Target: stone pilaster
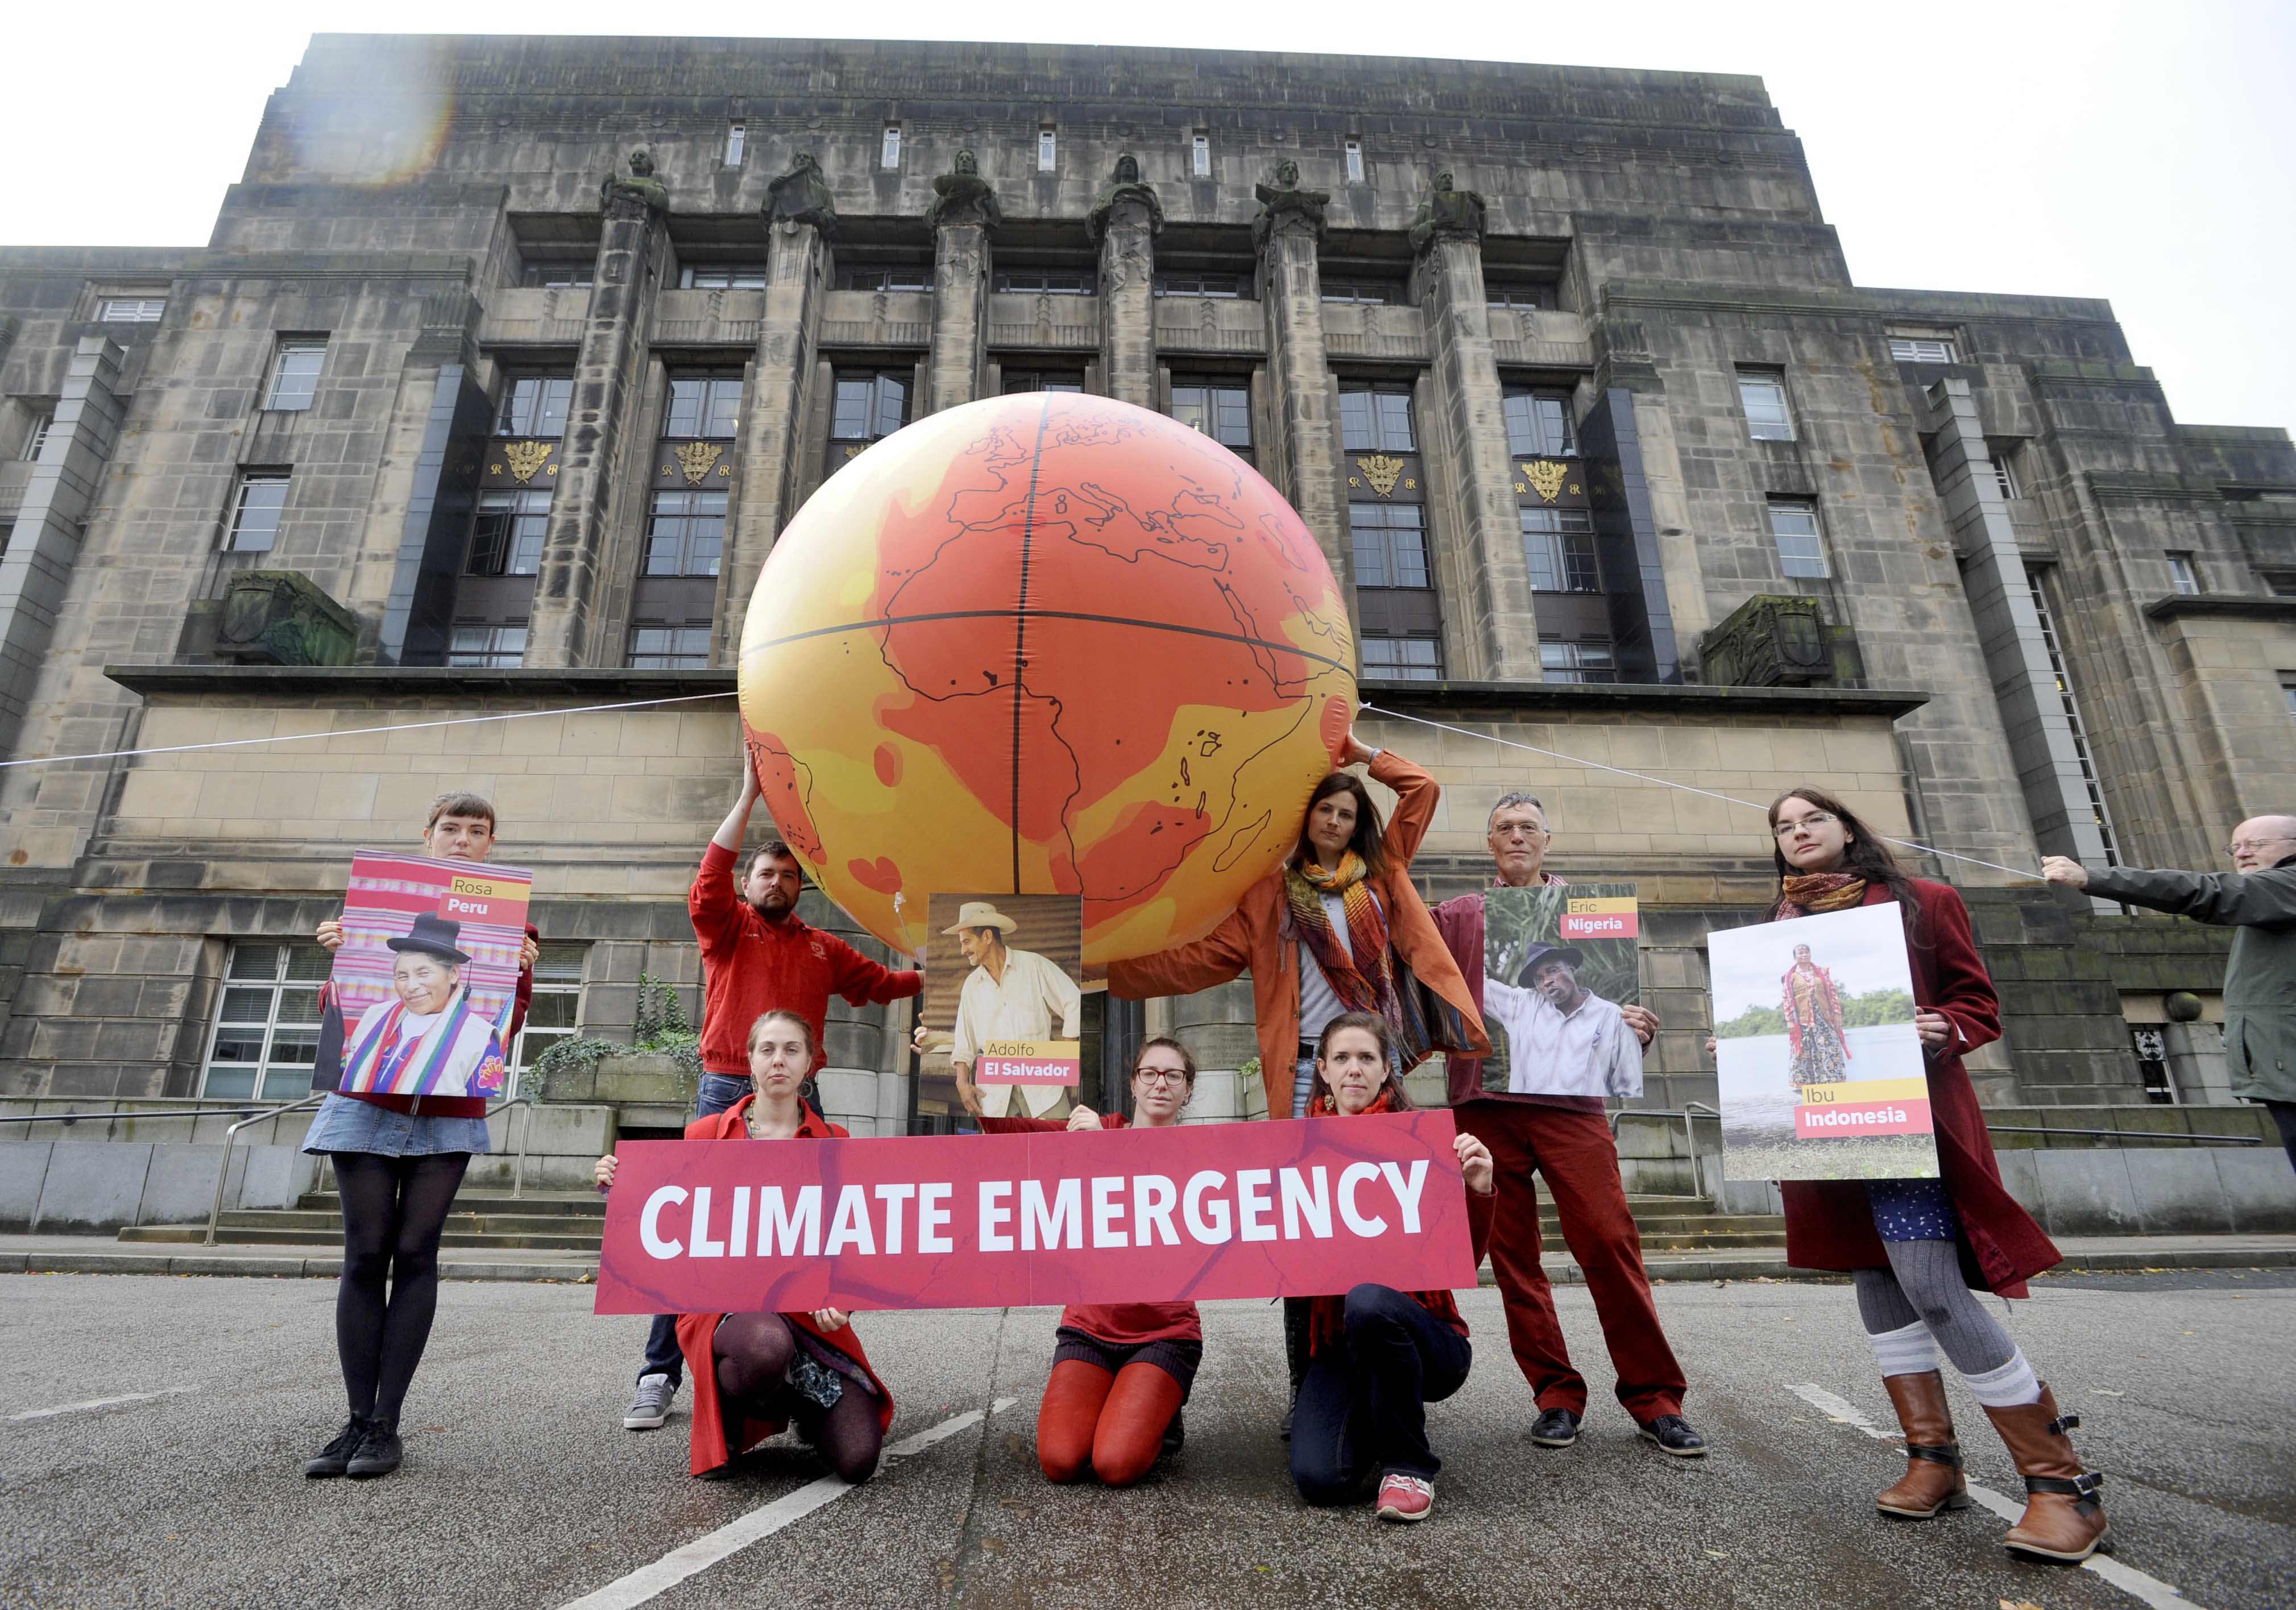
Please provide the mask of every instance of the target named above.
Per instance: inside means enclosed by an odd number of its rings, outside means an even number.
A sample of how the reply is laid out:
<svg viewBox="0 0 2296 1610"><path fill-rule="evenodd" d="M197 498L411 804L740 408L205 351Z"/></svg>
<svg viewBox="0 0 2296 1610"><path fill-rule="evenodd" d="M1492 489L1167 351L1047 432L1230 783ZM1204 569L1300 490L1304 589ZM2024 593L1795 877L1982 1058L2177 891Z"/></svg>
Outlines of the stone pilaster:
<svg viewBox="0 0 2296 1610"><path fill-rule="evenodd" d="M593 638L614 492L614 471L643 383L654 283L666 254L666 195L640 152L632 159L633 179L609 176L601 191L603 214L588 311L576 364L572 403L557 456L554 500L531 609L525 662L529 666L569 667L621 660Z"/></svg>
<svg viewBox="0 0 2296 1610"><path fill-rule="evenodd" d="M2003 729L2040 849L2096 865L2105 862L2104 847L2054 668L2049 659L2013 527L2001 496L1970 386L1964 380L1947 377L1929 388L1926 396L1934 435L1929 463L1962 565L1963 584L2000 709Z"/></svg>
<svg viewBox="0 0 2296 1610"><path fill-rule="evenodd" d="M1295 169L1293 187L1259 185L1262 210L1254 225L1260 294L1267 325L1268 379L1277 436L1276 451L1260 462L1315 535L1346 595L1352 596L1352 556L1337 460L1339 441L1321 313L1318 245L1324 228L1320 192L1298 192Z"/></svg>
<svg viewBox="0 0 2296 1610"><path fill-rule="evenodd" d="M963 405L981 396L987 371L988 300L992 270L990 239L1002 217L994 189L980 176L972 151L960 151L954 171L934 178L936 196L929 212L935 240L935 297L921 415Z"/></svg>
<svg viewBox="0 0 2296 1610"><path fill-rule="evenodd" d="M4 556L0 556L0 757L14 755L42 665L50 650L54 622L61 614L100 479L118 438L125 406L119 395L123 351L105 337L91 336L78 339L45 444L29 478Z"/></svg>
<svg viewBox="0 0 2296 1610"><path fill-rule="evenodd" d="M1160 407L1154 331L1154 237L1164 225L1162 208L1153 189L1139 180L1137 161L1128 154L1119 159L1111 184L1088 217L1086 228L1099 247L1098 290L1103 319L1101 358L1109 396L1151 410Z"/></svg>

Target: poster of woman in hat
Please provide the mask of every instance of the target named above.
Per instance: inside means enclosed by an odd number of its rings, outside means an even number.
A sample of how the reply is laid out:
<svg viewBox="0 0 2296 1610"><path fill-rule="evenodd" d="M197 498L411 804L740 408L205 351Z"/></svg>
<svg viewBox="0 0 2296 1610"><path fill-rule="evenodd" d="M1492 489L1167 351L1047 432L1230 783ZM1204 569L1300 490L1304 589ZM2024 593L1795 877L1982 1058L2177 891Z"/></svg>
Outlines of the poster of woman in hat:
<svg viewBox="0 0 2296 1610"><path fill-rule="evenodd" d="M472 958L458 945L460 924L428 912L415 917L408 933L385 941L393 954L392 997L366 1009L348 1038L341 1091L416 1097L499 1096L507 1081L505 1062L494 1019L475 1006L462 975Z"/></svg>
<svg viewBox="0 0 2296 1610"><path fill-rule="evenodd" d="M1080 1076L1081 900L1073 895L933 895L923 1009L928 1070L944 1055L955 1075L958 1099L972 1116L1054 1117L1065 1113Z"/></svg>
<svg viewBox="0 0 2296 1610"><path fill-rule="evenodd" d="M1487 1091L1596 1102L1639 1097L1643 1085L1642 1045L1619 1009L1639 1001L1637 889L1634 884L1556 884L1487 890L1484 1013L1496 1050L1483 1075Z"/></svg>

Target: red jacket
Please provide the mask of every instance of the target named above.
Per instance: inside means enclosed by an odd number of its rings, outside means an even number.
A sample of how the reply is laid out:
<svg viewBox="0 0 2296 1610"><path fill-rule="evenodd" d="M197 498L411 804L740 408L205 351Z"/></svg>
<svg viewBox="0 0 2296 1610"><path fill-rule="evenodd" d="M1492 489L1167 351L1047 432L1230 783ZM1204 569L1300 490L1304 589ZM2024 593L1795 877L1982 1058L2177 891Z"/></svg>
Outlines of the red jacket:
<svg viewBox="0 0 2296 1610"><path fill-rule="evenodd" d="M714 1336L724 1313L678 1315L675 1329L695 1391L690 1436L690 1470L697 1475L727 1464L731 1459L785 1429L786 1421L742 1418L738 1446L729 1447L719 1402L714 1360ZM785 1313L782 1317L824 1344L855 1362L875 1387L881 1431L889 1429L896 1412L890 1393L868 1362L853 1325L833 1333L821 1331L808 1313ZM751 1093L723 1113L690 1123L684 1132L688 1140L740 1140L747 1138L747 1113L756 1098ZM849 1132L804 1107L798 1139L847 1138Z"/></svg>
<svg viewBox="0 0 2296 1610"><path fill-rule="evenodd" d="M1121 1000L1190 993L1230 982L1248 968L1251 974L1262 1077L1271 1118L1290 1118L1298 1053L1300 989L1298 936L1290 925L1284 870L1278 869L1248 889L1235 911L1205 938L1155 954L1108 965L1109 992ZM1488 1054L1478 1006L1409 876L1410 862L1431 825L1441 789L1431 774L1391 751L1382 749L1369 765L1369 774L1399 796L1382 842L1387 869L1370 882L1387 917L1392 948L1421 981L1462 1015L1470 1043L1433 1049Z"/></svg>
<svg viewBox="0 0 2296 1610"><path fill-rule="evenodd" d="M2062 1255L2045 1232L2003 1186L1985 1120L1960 1055L2000 1038L1999 1009L1994 988L1975 944L1965 905L1949 886L1916 879L1912 885L1920 903L1919 944L1908 944L1916 1006L1945 1015L1955 1031L1944 1054L1927 1060L1927 1075L1941 1177L1962 1224L1962 1263L1970 1285L2011 1297L2027 1295L2025 1279L2060 1263ZM1797 1267L1840 1271L1888 1266L1864 1184L1854 1181L1791 1181L1781 1183L1786 1218L1788 1263ZM1872 905L1891 899L1885 886L1870 884L1862 904Z"/></svg>
<svg viewBox="0 0 2296 1610"><path fill-rule="evenodd" d="M922 978L916 971L894 971L869 960L843 940L791 916L779 922L769 921L739 895L734 878L739 853L713 843L706 849L689 897L689 910L703 961L705 994L701 1047L704 1067L713 1074L748 1078L748 1034L757 1017L770 1009L793 1011L808 1021L816 1047L824 1045L828 996L836 993L851 1004L884 1003L918 994Z"/></svg>

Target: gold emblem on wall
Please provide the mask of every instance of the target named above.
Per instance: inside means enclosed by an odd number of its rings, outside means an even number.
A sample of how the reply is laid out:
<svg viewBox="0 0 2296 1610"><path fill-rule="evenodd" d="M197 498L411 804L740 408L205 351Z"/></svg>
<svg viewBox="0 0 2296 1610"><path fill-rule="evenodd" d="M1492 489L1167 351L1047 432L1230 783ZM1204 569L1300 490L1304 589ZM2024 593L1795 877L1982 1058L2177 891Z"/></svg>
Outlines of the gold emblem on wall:
<svg viewBox="0 0 2296 1610"><path fill-rule="evenodd" d="M1535 462L1521 465L1523 474L1531 489L1537 492L1544 502L1553 503L1562 491L1568 474L1567 466L1545 459Z"/></svg>
<svg viewBox="0 0 2296 1610"><path fill-rule="evenodd" d="M1357 467L1373 489L1382 498L1391 496L1406 466L1403 460L1385 454L1375 454L1357 460Z"/></svg>
<svg viewBox="0 0 2296 1610"><path fill-rule="evenodd" d="M505 443L503 452L513 479L523 484L530 481L554 451L554 444L530 440Z"/></svg>
<svg viewBox="0 0 2296 1610"><path fill-rule="evenodd" d="M699 485L706 478L725 451L719 444L703 441L693 441L681 444L673 449L674 455L689 485Z"/></svg>

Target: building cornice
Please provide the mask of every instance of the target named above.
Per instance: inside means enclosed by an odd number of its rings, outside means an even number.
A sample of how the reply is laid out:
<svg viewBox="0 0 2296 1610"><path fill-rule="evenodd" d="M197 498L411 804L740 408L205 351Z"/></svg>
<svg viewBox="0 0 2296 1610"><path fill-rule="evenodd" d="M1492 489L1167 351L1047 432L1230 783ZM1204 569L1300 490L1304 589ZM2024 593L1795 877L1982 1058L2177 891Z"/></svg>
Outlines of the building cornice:
<svg viewBox="0 0 2296 1610"><path fill-rule="evenodd" d="M539 698L580 698L604 703L733 695L737 684L733 670L656 671L622 668L552 669L365 666L308 667L214 664L193 665L116 665L104 667L108 679L148 699L223 695L245 697L359 699L381 707L384 700L422 701L452 698L497 705Z"/></svg>
<svg viewBox="0 0 2296 1610"><path fill-rule="evenodd" d="M1753 714L1783 716L1904 715L1929 703L1930 694L1918 690L1728 687L1697 684L1611 683L1607 684L1365 681L1357 684L1364 702L1436 719L1440 711L1465 716L1573 714L1663 715L1692 720L1711 714Z"/></svg>
<svg viewBox="0 0 2296 1610"><path fill-rule="evenodd" d="M2258 620L2296 624L2296 599L2228 594L2174 594L2144 606L2144 613L2150 618L2164 621L2184 617Z"/></svg>

